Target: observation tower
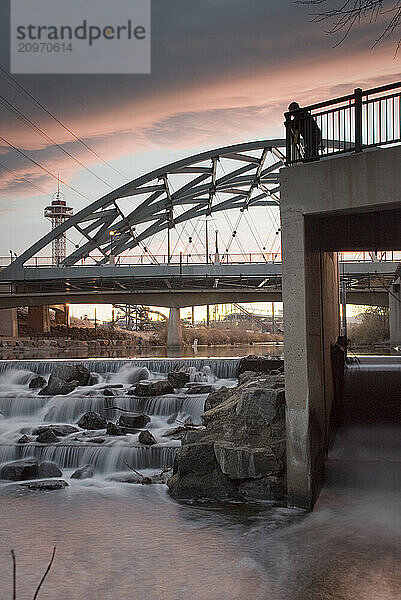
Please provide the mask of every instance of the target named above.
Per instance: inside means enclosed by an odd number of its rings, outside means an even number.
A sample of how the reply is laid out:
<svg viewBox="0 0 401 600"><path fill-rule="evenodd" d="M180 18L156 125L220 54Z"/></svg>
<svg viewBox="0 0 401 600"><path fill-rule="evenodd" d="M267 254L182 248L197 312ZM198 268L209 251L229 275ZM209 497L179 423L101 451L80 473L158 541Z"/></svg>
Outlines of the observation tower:
<svg viewBox="0 0 401 600"><path fill-rule="evenodd" d="M58 184L58 189L53 195L51 205L44 208L44 216L52 221L52 231L59 225L73 215L73 209L67 206L63 195L60 191L60 188ZM53 265L59 265L66 257L66 236L65 232L52 240L52 261Z"/></svg>

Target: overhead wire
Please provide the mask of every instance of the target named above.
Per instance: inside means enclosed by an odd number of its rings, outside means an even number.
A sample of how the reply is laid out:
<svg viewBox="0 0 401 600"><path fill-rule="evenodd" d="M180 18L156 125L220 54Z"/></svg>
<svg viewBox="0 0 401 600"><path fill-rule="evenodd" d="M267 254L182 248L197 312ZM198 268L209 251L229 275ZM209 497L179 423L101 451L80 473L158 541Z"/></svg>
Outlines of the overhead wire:
<svg viewBox="0 0 401 600"><path fill-rule="evenodd" d="M59 144L30 119L26 116L9 102L4 96L0 95L0 104L34 131L40 135L45 139L50 142L58 148L62 152L86 170L104 184L108 186L109 188L114 189L112 185L99 176L77 158Z"/></svg>
<svg viewBox="0 0 401 600"><path fill-rule="evenodd" d="M14 83L14 87L17 86L19 92L27 96L44 111L73 137L95 156L115 172L126 180L129 178L101 156L83 140L68 127L29 91L10 74L5 68L0 65L0 71L4 74Z"/></svg>

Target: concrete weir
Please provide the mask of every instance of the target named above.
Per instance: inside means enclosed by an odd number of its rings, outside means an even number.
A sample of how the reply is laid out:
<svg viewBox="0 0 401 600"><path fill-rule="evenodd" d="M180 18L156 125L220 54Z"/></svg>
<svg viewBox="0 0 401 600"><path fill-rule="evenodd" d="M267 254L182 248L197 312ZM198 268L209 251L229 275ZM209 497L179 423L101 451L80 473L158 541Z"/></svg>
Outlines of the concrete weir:
<svg viewBox="0 0 401 600"><path fill-rule="evenodd" d="M401 146L329 158L314 162L299 164L282 169L280 173L281 199L281 220L283 255L283 296L284 308L287 452L287 484L289 504L310 509L316 500L323 479L329 434L330 415L334 392L331 358L331 349L340 332L338 270L337 252L379 249L388 250L401 250L401 234L399 226L401 219Z"/></svg>

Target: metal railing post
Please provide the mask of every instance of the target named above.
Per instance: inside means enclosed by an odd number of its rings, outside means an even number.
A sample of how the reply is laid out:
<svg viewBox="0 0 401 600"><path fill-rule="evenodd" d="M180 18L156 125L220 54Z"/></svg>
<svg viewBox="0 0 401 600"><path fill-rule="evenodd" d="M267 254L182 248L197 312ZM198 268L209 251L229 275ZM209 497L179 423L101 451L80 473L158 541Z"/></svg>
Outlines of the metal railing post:
<svg viewBox="0 0 401 600"><path fill-rule="evenodd" d="M286 139L286 165L288 165L292 164L292 146L291 127L290 129L291 121L291 113L287 111L284 115L285 117Z"/></svg>
<svg viewBox="0 0 401 600"><path fill-rule="evenodd" d="M362 152L362 95L363 93L361 88L357 88L354 90L355 106L355 152Z"/></svg>

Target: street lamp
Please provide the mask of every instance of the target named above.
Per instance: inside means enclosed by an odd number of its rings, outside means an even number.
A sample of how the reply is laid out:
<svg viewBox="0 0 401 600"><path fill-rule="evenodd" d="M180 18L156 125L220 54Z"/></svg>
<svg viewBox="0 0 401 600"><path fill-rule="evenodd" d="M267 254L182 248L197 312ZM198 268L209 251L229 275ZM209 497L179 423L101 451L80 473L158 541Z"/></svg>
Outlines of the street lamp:
<svg viewBox="0 0 401 600"><path fill-rule="evenodd" d="M110 230L109 232L110 240L110 249L109 260L109 264L113 265L115 264L114 247L114 237L120 235L120 232L118 232L114 230Z"/></svg>
<svg viewBox="0 0 401 600"><path fill-rule="evenodd" d="M181 249L179 252L179 275L181 279L182 277L182 261L183 253Z"/></svg>

